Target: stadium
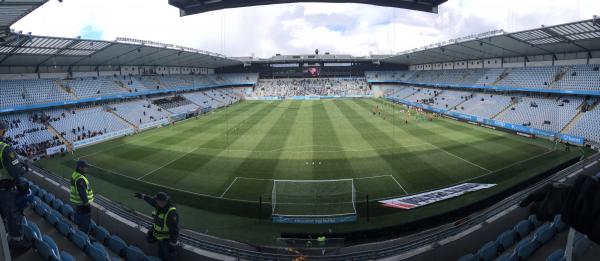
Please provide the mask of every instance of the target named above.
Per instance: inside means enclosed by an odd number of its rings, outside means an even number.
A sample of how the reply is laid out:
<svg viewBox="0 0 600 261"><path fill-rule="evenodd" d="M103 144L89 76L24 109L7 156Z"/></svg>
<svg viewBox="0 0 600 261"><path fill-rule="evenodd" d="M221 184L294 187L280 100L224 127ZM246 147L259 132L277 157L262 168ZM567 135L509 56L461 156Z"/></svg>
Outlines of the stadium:
<svg viewBox="0 0 600 261"><path fill-rule="evenodd" d="M25 176L33 201L22 213L23 238L31 248L16 255L8 243L10 226L5 219L0 228L2 260L159 260L157 247L144 238L154 223L153 208L134 196L137 192L152 196L163 191L177 207L180 228L176 260L597 260L599 239L555 215L547 222L519 204L529 195L553 184L570 184L580 178L600 173L600 17L514 31L497 30L482 32L397 53L362 56L315 51L308 54L274 54L267 58L229 56L174 44L121 37L111 41L38 35L15 30L11 26L49 2L45 0L4 0L0 2L0 120L8 126L3 141L15 150L29 170ZM72 204L73 171L80 162L86 162L87 176L95 194L91 207L91 233L79 231ZM168 0L163 6L177 8L180 16L201 16L218 10L306 1L216 1ZM434 15L450 0L322 1L318 2L364 4Z"/></svg>

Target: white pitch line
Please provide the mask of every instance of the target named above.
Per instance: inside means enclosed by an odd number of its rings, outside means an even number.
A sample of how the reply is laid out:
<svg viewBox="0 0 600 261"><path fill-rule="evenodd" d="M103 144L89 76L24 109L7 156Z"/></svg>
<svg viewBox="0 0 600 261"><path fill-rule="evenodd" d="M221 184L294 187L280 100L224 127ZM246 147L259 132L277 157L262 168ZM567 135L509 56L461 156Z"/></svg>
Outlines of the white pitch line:
<svg viewBox="0 0 600 261"><path fill-rule="evenodd" d="M445 150L433 144L429 143L428 144L448 154L461 160L479 168L486 171L490 173L494 172L477 164L467 160L455 154Z"/></svg>
<svg viewBox="0 0 600 261"><path fill-rule="evenodd" d="M481 175L467 179L464 180L458 183L451 185L452 186L467 182L472 180L487 176L501 171L503 170L522 163L539 157L546 155L551 152L553 152L554 151L550 150L544 153L519 161L512 164L499 169L492 172Z"/></svg>
<svg viewBox="0 0 600 261"><path fill-rule="evenodd" d="M403 190L406 195L410 194L405 190L405 189L398 181L393 175L388 175L392 177L392 178L399 187Z"/></svg>
<svg viewBox="0 0 600 261"><path fill-rule="evenodd" d="M230 184L222 194L221 194L220 198L223 198L224 196L233 185L237 180L238 178L237 176Z"/></svg>
<svg viewBox="0 0 600 261"><path fill-rule="evenodd" d="M385 177L389 177L393 175L380 175L378 176L373 176L365 177L353 178L357 180L365 179L380 178Z"/></svg>
<svg viewBox="0 0 600 261"><path fill-rule="evenodd" d="M157 171L163 168L180 159L188 155L196 150L197 149L194 149L184 154L179 157L176 158L171 161L170 161L163 165L149 172L138 178L136 179L139 180L140 180L149 175L156 172Z"/></svg>

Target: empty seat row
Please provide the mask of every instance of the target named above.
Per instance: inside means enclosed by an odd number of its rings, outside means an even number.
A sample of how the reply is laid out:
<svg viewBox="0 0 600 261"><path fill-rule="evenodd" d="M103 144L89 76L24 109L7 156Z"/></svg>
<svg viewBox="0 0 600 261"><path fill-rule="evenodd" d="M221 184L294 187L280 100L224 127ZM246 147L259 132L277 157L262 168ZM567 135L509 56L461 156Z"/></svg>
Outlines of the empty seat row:
<svg viewBox="0 0 600 261"><path fill-rule="evenodd" d="M566 226L561 220L560 216L556 216L553 222L542 223L533 215L527 219L519 222L510 230L508 230L499 235L495 241L491 241L485 244L474 254L468 254L460 258L459 261L490 261L494 260L503 261L514 261L525 260L534 254L539 247L547 243L560 231L566 230ZM509 251L512 247L513 251ZM508 253L503 253L508 251Z"/></svg>
<svg viewBox="0 0 600 261"><path fill-rule="evenodd" d="M120 260L118 256L123 258L127 261L157 261L157 257L146 256L141 249L133 245L129 245L117 235L111 235L108 230L92 221L92 234L95 235L93 239L83 232L77 229L73 223L73 208L69 205L64 203L52 194L30 182L30 188L34 196L34 212L42 217L62 235L67 238L78 248L89 256L92 260L99 261ZM51 240L45 240L39 232L39 228L33 223L29 222L24 231L24 237L32 242L43 241L51 247L45 247L42 242L36 243L44 249L50 249L50 251L43 251L39 254L46 260L62 260L57 248L48 243ZM118 257L110 259L111 258L107 248Z"/></svg>

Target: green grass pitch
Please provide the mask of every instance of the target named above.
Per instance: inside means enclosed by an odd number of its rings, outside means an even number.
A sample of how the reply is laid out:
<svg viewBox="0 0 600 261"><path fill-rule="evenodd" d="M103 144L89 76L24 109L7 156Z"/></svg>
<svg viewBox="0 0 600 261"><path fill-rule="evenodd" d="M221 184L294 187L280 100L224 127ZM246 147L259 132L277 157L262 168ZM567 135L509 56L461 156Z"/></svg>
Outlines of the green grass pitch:
<svg viewBox="0 0 600 261"><path fill-rule="evenodd" d="M407 125L398 113L406 108L376 99L347 99L312 101L245 101L196 119L192 119L166 127L80 149L71 155L42 161L40 165L68 178L75 159L81 158L104 170L103 174L91 179L97 192L135 209L149 211L142 203L131 198L132 186L135 182L156 184L197 195L207 195L213 198L233 199L243 202L270 201L274 179L293 180L314 180L353 179L359 201L367 195L373 200L401 196L468 182L499 182L498 191L575 156L576 152L567 153L555 149L553 144L539 140L533 140L446 119L420 120L412 117ZM261 231L258 236L242 235L248 224L256 224L256 218L224 215L194 207L186 207L182 205L182 221L186 227L233 239L267 241L281 231L305 230L297 225L262 224L252 231ZM394 224L398 222L393 212L368 223L361 221L354 224L334 225L334 229L345 230ZM466 203L486 193L494 193L495 189L437 205ZM425 207L413 214L399 213L408 219L431 213L432 208ZM378 106L391 116L385 117L371 115L373 106ZM111 179L119 175L130 177L126 183Z"/></svg>

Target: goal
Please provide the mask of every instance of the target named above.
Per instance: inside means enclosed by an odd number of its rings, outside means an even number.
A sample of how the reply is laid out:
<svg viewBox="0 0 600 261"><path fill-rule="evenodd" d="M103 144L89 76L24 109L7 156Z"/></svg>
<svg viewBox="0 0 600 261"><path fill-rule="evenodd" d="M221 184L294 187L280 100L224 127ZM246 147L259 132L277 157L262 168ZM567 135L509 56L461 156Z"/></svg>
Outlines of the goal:
<svg viewBox="0 0 600 261"><path fill-rule="evenodd" d="M274 180L272 195L272 220L276 223L288 223L321 224L351 222L356 221L357 215L355 203L356 199L356 190L352 179L340 179L336 180Z"/></svg>

